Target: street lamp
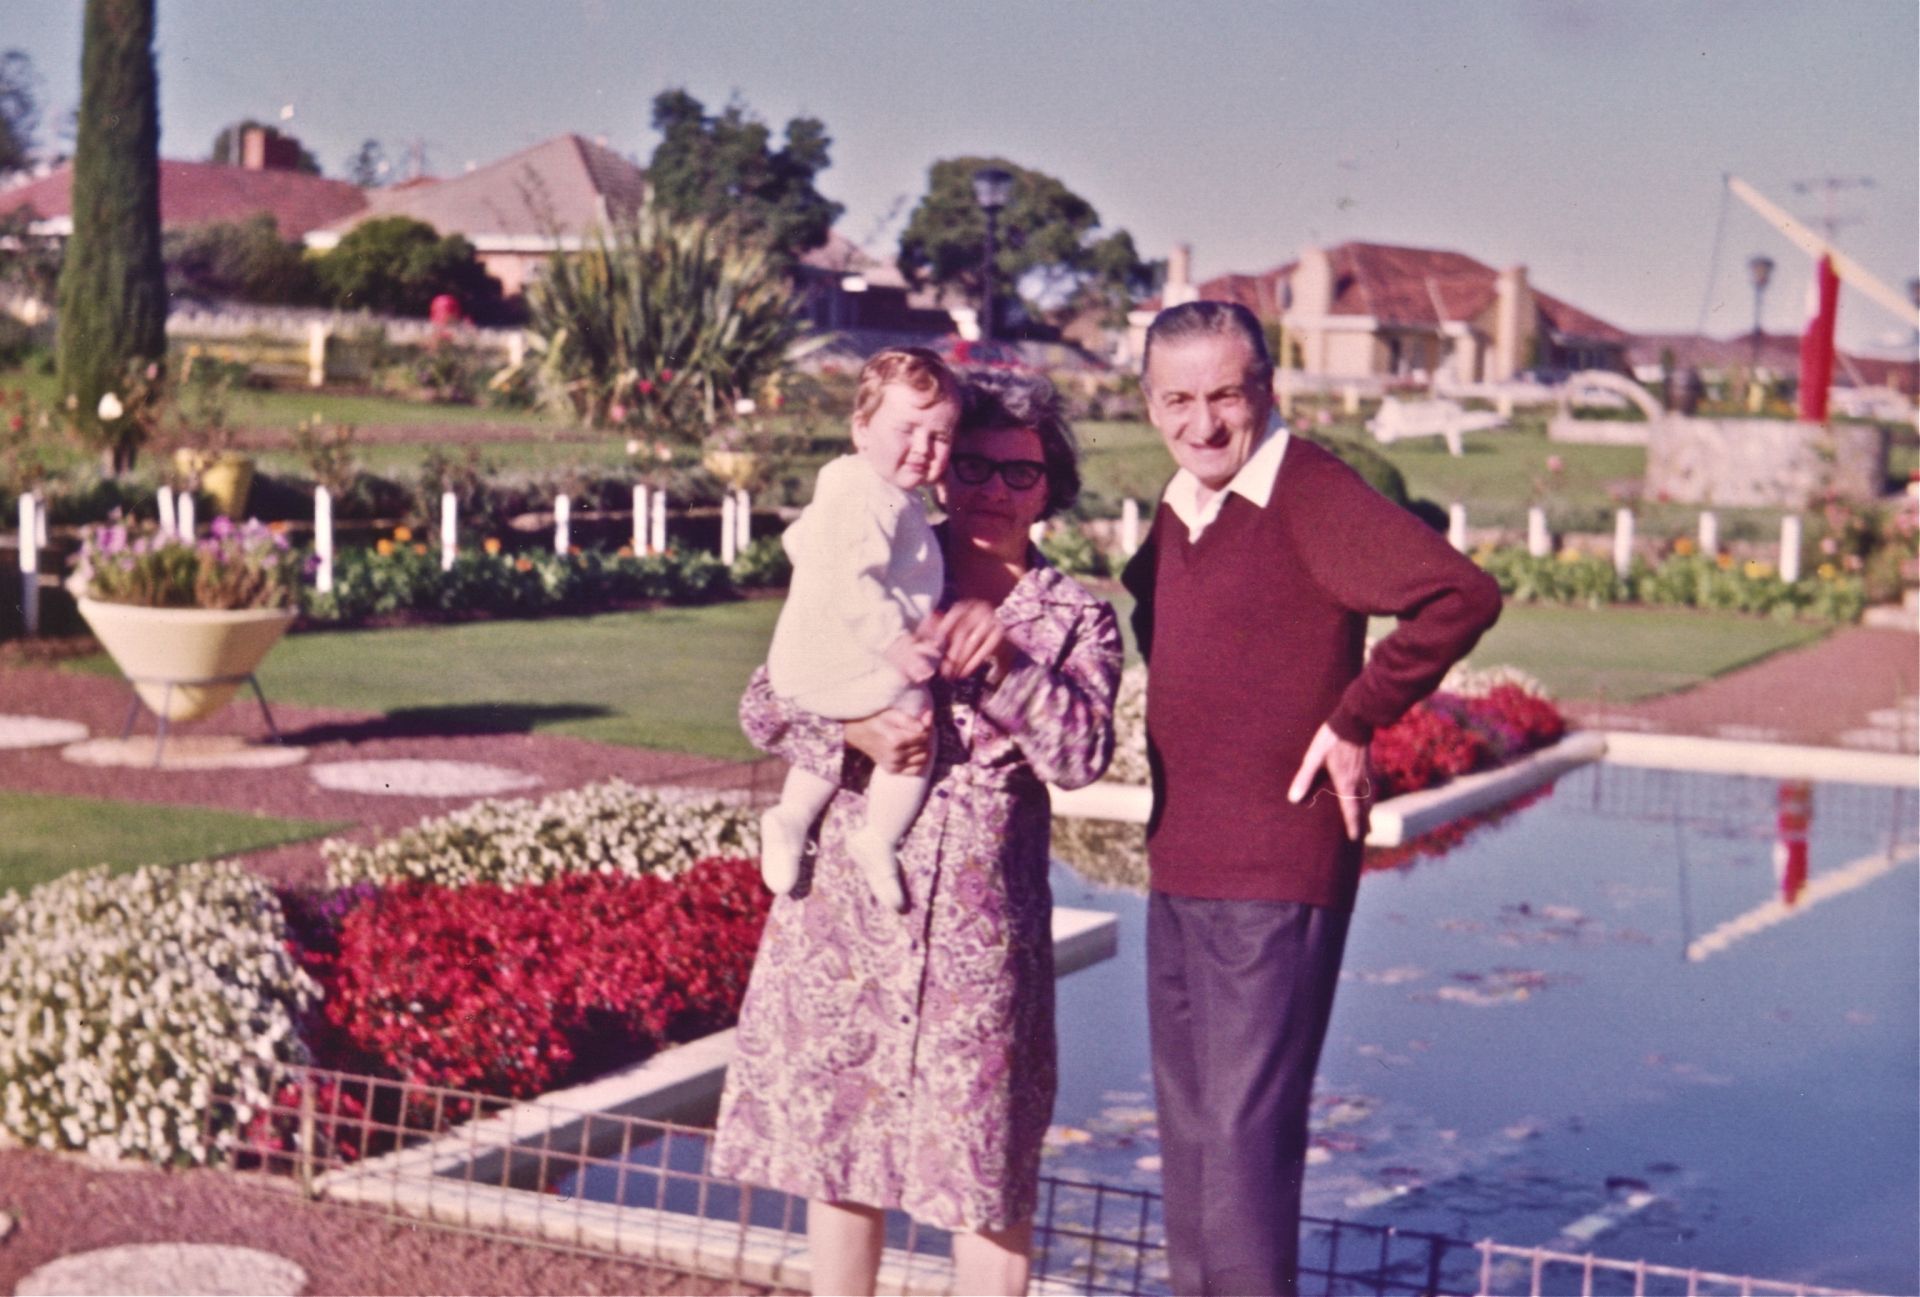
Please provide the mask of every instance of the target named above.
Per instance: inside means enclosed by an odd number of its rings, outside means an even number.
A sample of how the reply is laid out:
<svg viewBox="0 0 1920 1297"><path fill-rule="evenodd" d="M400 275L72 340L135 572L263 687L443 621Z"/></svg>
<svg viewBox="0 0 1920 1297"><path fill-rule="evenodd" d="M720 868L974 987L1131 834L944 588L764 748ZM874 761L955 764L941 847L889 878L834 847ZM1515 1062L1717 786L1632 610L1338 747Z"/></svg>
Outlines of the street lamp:
<svg viewBox="0 0 1920 1297"><path fill-rule="evenodd" d="M994 269L997 215L1010 198L1014 177L1004 169L989 167L974 171L972 181L975 197L987 220L983 251L980 326L982 340L992 340L994 333Z"/></svg>
<svg viewBox="0 0 1920 1297"><path fill-rule="evenodd" d="M1751 366L1757 373L1762 342L1762 304L1764 293L1769 284L1775 263L1764 255L1754 255L1747 264L1754 291L1754 320L1751 341Z"/></svg>

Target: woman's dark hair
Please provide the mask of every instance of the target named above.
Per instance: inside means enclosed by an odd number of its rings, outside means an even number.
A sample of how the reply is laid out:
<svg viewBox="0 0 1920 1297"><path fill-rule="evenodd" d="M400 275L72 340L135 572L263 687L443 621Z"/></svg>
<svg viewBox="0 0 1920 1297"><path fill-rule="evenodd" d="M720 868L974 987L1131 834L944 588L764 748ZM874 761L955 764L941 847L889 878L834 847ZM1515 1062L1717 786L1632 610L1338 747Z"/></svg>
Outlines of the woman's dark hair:
<svg viewBox="0 0 1920 1297"><path fill-rule="evenodd" d="M1050 518L1073 507L1081 489L1077 443L1066 417L1063 403L1053 384L1044 376L1001 369L966 369L960 373L963 396L960 419L956 429L955 451L969 434L1007 429L1032 429L1039 437L1046 469L1047 497L1040 518Z"/></svg>

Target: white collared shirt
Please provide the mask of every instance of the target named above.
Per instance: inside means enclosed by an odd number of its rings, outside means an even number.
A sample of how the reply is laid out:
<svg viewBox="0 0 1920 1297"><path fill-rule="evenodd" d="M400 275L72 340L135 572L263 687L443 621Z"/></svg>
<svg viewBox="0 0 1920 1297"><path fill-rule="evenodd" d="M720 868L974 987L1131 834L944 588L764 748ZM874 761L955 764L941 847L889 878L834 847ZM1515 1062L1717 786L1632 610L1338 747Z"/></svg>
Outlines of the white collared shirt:
<svg viewBox="0 0 1920 1297"><path fill-rule="evenodd" d="M1202 483L1184 467L1178 470L1165 489L1162 500L1186 527L1190 541L1196 541L1218 516L1229 493L1238 494L1262 509L1269 502L1289 437L1285 424L1276 412L1271 418L1268 429L1240 469L1223 490L1214 493L1203 506L1199 500Z"/></svg>

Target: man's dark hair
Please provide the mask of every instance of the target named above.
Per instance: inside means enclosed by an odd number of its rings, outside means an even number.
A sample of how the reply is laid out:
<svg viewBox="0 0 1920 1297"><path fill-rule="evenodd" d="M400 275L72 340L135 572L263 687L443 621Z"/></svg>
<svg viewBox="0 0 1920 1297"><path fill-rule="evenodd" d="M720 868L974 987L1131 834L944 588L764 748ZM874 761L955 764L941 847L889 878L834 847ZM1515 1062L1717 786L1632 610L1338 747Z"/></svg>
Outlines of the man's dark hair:
<svg viewBox="0 0 1920 1297"><path fill-rule="evenodd" d="M1141 371L1144 385L1153 348L1157 342L1171 345L1205 336L1239 336L1246 342L1255 361L1256 379L1264 386L1270 386L1274 368L1263 328L1250 310L1236 303L1213 300L1197 300L1164 309L1158 313L1147 329Z"/></svg>

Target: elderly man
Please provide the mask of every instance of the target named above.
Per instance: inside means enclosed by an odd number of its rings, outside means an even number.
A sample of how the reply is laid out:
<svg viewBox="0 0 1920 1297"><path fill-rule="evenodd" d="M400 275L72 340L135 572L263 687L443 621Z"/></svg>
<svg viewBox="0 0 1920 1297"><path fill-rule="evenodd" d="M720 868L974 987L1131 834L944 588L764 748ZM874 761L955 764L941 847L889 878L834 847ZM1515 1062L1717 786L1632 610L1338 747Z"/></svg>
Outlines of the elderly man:
<svg viewBox="0 0 1920 1297"><path fill-rule="evenodd" d="M1155 798L1149 833L1148 999L1172 1284L1177 1293L1294 1293L1297 1285L1299 1216L1311 1093L1356 892L1369 798L1368 740L1429 692L1499 615L1498 587L1418 518L1381 496L1325 449L1290 435L1274 414L1271 362L1259 323L1241 306L1201 300L1162 311L1148 331L1143 381L1150 416L1176 464L1147 541L1126 569L1138 642L1151 667L1147 725ZM1400 625L1365 655L1368 616L1397 616Z"/></svg>

